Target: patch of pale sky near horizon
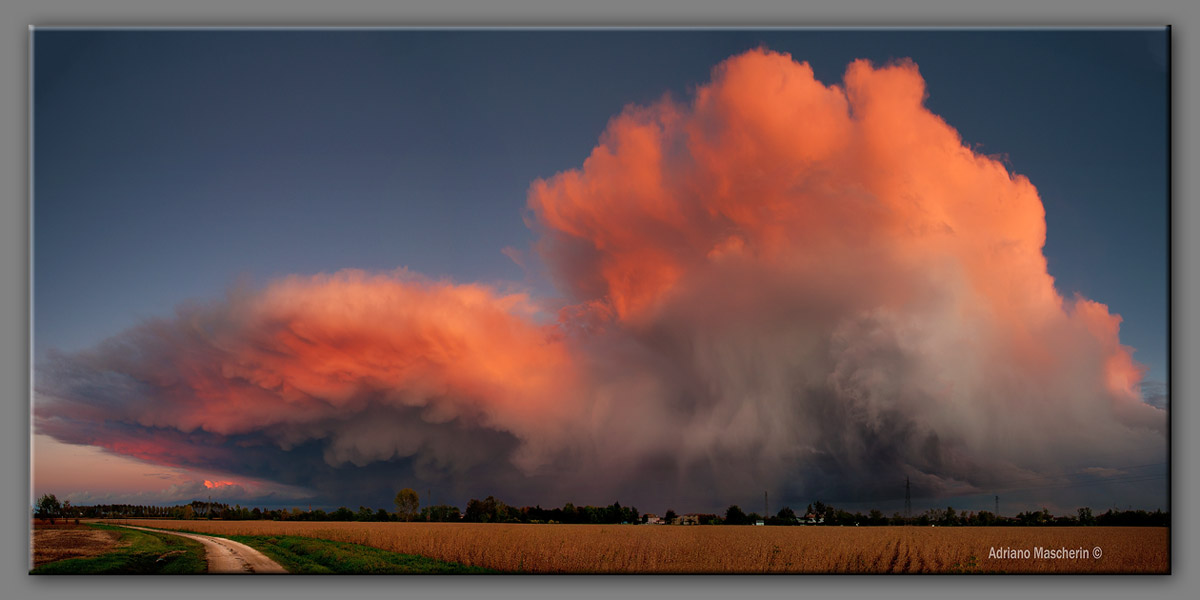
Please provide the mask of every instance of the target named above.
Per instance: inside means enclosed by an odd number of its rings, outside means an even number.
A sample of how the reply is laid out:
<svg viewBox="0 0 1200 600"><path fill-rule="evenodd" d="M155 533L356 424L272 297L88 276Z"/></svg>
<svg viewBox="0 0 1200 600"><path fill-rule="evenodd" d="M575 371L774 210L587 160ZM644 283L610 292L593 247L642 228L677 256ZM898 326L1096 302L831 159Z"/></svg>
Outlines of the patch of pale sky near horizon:
<svg viewBox="0 0 1200 600"><path fill-rule="evenodd" d="M62 494L70 490L87 490L97 492L132 491L136 492L157 490L184 480L184 470L170 467L149 465L138 460L110 453L98 447L63 443L45 434L34 434L32 457L33 492L36 497L46 493Z"/></svg>
<svg viewBox="0 0 1200 600"><path fill-rule="evenodd" d="M151 464L134 458L111 453L98 447L63 443L45 434L33 434L31 498L37 498L44 494L54 494L61 500L68 500L77 494L86 493L89 497L110 496L115 500L138 495L147 496L164 493L172 486L206 481L232 481L239 484L248 484L266 494L275 491L271 485L263 486L257 482L249 482L242 477L210 471L198 471L182 468Z"/></svg>

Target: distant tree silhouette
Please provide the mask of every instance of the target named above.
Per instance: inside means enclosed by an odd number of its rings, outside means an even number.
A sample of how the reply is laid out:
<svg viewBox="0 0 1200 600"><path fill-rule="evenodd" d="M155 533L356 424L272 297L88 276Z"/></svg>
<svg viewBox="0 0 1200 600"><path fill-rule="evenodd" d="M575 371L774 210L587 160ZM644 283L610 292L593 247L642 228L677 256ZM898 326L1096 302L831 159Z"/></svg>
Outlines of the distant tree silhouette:
<svg viewBox="0 0 1200 600"><path fill-rule="evenodd" d="M748 523L748 517L740 507L736 505L732 505L727 508L725 515L724 523L728 525L744 525Z"/></svg>
<svg viewBox="0 0 1200 600"><path fill-rule="evenodd" d="M1094 525L1096 520L1090 507L1082 507L1077 510L1079 525Z"/></svg>
<svg viewBox="0 0 1200 600"><path fill-rule="evenodd" d="M397 513L404 521L411 521L416 516L419 506L419 497L417 493L410 488L405 488L396 494L395 501L397 508Z"/></svg>
<svg viewBox="0 0 1200 600"><path fill-rule="evenodd" d="M44 494L38 501L36 505L36 517L43 519L47 519L52 525L61 512L62 506L54 494Z"/></svg>
<svg viewBox="0 0 1200 600"><path fill-rule="evenodd" d="M426 506L421 511L421 520L437 522L456 522L462 520L462 516L458 507L447 505Z"/></svg>

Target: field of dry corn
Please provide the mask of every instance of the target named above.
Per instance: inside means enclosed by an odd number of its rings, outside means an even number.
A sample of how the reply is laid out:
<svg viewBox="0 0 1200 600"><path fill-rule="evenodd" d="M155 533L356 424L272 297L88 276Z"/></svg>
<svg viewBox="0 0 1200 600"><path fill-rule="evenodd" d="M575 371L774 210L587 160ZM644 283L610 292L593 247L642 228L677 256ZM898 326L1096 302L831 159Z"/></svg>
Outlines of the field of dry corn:
<svg viewBox="0 0 1200 600"><path fill-rule="evenodd" d="M225 535L305 536L347 542L505 571L546 573L1168 573L1169 566L1168 528L1104 527L1045 528L817 527L566 525L235 521L135 520L119 521L149 527L183 529ZM1038 546L1049 549L1086 549L1088 558L1039 559L1032 556ZM992 550L1030 550L1031 558L988 558Z"/></svg>

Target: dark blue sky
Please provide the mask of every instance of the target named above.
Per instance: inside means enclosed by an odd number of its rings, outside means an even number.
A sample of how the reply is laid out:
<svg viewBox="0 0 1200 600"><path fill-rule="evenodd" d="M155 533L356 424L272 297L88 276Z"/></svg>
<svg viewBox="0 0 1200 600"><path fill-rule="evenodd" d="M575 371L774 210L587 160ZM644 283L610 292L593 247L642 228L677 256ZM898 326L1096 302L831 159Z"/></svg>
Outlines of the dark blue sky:
<svg viewBox="0 0 1200 600"><path fill-rule="evenodd" d="M387 271L400 266L461 281L525 281L526 273L500 252L503 247L525 248L533 238L521 219L529 182L581 164L608 120L629 103L646 103L667 92L683 99L723 58L761 44L808 61L824 83L837 82L850 60L913 58L928 83L928 106L984 153L1006 155L1011 169L1031 178L1047 208L1049 270L1066 296L1078 291L1125 317L1121 337L1157 382L1167 379L1168 195L1167 39L1164 30L1108 31L771 31L83 31L38 29L34 38L34 357L50 349L83 349L148 317L167 316L183 300L216 298L241 276L259 284L279 275L358 268ZM539 292L550 293L548 282L530 281Z"/></svg>

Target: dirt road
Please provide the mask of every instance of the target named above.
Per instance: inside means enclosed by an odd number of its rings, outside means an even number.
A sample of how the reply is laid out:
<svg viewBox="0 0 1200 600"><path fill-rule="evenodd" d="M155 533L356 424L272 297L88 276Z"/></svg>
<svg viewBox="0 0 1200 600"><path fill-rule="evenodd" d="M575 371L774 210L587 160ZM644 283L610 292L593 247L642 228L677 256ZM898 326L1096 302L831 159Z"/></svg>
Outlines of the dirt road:
<svg viewBox="0 0 1200 600"><path fill-rule="evenodd" d="M205 546L209 573L236 574L267 573L288 573L284 568L260 552L244 544L227 539L218 537L140 527L129 525L119 525L124 527L157 533L164 533L188 538L199 542Z"/></svg>

